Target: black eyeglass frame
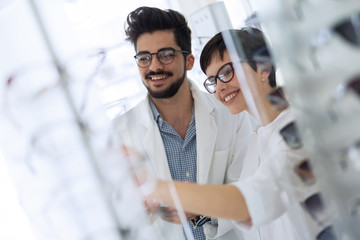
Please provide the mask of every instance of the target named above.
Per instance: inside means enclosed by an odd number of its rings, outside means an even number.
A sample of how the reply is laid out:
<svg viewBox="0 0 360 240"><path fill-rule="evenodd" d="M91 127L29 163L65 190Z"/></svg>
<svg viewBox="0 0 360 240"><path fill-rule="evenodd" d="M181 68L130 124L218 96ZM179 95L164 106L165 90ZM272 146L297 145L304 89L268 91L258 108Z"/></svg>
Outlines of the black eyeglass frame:
<svg viewBox="0 0 360 240"><path fill-rule="evenodd" d="M227 63L226 63L220 67L216 75L215 76L211 76L205 79L205 80L203 83L203 84L205 88L210 94L214 94L216 91L217 90L212 91L207 87L210 86L214 86L216 90L217 79L219 79L221 82L226 83L230 82L233 78L235 74L234 69L233 62L229 62ZM232 77L228 80L226 81L219 76L220 71L226 66L230 65L232 72ZM242 63L246 63L250 61L251 60L241 60L238 62ZM211 83L207 84L208 81L209 83L209 79L214 79L216 80Z"/></svg>
<svg viewBox="0 0 360 240"><path fill-rule="evenodd" d="M167 47L169 48L163 48L157 51L158 52L151 53L147 51L138 52L134 57L138 66L142 68L145 68L151 65L153 57L151 56L155 54L158 60L161 64L166 65L170 64L174 61L176 52L180 52L186 54L190 54L191 52L183 50L177 50L171 47ZM159 58L159 53L165 52L166 51L172 51L173 53L172 57L171 55L171 60L168 62L163 62L163 59L162 61L160 56ZM139 62L139 57L143 56L145 55L149 55L149 63L146 65L140 65Z"/></svg>
<svg viewBox="0 0 360 240"><path fill-rule="evenodd" d="M299 133L296 122L295 121L291 121L280 130L279 133L282 137L288 146L292 149L299 149L303 147L303 144L300 136Z"/></svg>

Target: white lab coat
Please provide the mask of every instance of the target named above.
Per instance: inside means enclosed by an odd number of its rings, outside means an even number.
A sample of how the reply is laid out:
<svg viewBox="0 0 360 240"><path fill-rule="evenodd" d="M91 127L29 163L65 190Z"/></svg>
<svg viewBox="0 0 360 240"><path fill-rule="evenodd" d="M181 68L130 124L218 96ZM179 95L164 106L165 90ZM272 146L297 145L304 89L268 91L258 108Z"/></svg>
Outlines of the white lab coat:
<svg viewBox="0 0 360 240"><path fill-rule="evenodd" d="M247 147L248 138L253 128L248 113L244 112L239 114L233 115L211 95L203 92L193 83L189 82L190 88L194 99L196 128L197 152L197 183L202 184L219 184L235 182L239 179L240 174ZM119 131L124 144L136 149L147 156L150 161L153 171L158 178L167 180L171 180L170 172L162 139L157 124L154 119L147 97L137 106L115 120L115 126ZM232 221L219 219L218 226L207 223L203 227L208 239L231 240L238 239L242 239L242 234L240 230L236 229ZM183 239L183 233L180 225L168 224L162 221L161 225L174 231L171 235L171 239ZM211 201L211 199L204 199L204 201Z"/></svg>
<svg viewBox="0 0 360 240"><path fill-rule="evenodd" d="M294 172L295 165L306 156L303 149L297 150L290 149L279 133L279 132L285 125L294 120L289 110L284 110L275 120L266 126L258 128L257 131L253 132L250 138L248 151L245 158L240 180L233 185L237 186L244 196L252 220L251 223L237 222L238 227L244 230L244 238L251 240L295 240L314 239L314 236L321 230L321 226L311 219L310 215L303 211L299 205L299 201L304 199L313 193L317 191L316 185L310 186L306 186Z"/></svg>

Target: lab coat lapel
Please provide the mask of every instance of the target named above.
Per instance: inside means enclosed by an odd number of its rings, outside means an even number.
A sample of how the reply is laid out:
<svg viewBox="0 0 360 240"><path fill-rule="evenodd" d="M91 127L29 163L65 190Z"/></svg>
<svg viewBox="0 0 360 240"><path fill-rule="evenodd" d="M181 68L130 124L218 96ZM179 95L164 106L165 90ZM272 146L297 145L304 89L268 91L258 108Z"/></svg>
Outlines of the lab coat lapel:
<svg viewBox="0 0 360 240"><path fill-rule="evenodd" d="M203 184L207 182L208 177L214 153L217 134L217 126L214 118L211 112L214 110L213 106L208 104L208 99L197 92L201 90L192 89L193 96L195 100L195 115L196 127L197 149L197 183Z"/></svg>
<svg viewBox="0 0 360 240"><path fill-rule="evenodd" d="M141 122L144 132L144 137L142 143L144 149L150 160L151 165L154 172L156 176L162 179L166 179L170 180L171 176L164 147L162 139L157 124L154 120L149 103L148 98L146 98L142 108L139 108L139 111L146 112L148 113L140 115L144 116Z"/></svg>

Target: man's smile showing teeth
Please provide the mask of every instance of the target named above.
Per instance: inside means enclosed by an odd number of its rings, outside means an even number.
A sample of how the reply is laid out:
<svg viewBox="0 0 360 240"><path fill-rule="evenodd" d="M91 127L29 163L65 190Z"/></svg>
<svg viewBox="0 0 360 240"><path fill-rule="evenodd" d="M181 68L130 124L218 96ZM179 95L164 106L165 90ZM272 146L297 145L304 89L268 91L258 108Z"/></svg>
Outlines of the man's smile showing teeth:
<svg viewBox="0 0 360 240"><path fill-rule="evenodd" d="M165 76L151 76L150 79L154 81L164 79L167 77Z"/></svg>
<svg viewBox="0 0 360 240"><path fill-rule="evenodd" d="M233 93L229 95L223 100L226 102L230 101L231 99L237 95L237 93Z"/></svg>

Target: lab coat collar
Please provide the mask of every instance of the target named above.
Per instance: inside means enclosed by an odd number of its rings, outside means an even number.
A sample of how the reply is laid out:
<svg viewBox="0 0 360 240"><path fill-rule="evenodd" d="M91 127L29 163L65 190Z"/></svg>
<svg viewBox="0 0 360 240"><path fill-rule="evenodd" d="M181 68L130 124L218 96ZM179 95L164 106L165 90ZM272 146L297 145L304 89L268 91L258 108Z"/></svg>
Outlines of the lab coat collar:
<svg viewBox="0 0 360 240"><path fill-rule="evenodd" d="M197 144L197 182L202 184L207 182L209 172L212 161L218 129L214 118L212 114L214 110L213 104L209 104L209 98L193 82L189 81L190 90L194 99L195 111L196 132ZM149 102L149 95L142 101L145 101L139 109L142 113L141 125L145 128L143 142L143 146L151 161L153 167L157 176L164 179L171 179L170 172L162 139L156 123L153 118Z"/></svg>
<svg viewBox="0 0 360 240"><path fill-rule="evenodd" d="M195 109L196 134L197 140L197 183L204 184L206 183L208 178L210 167L212 163L218 129L214 116L213 117L214 105L209 103L209 98L205 95L208 93L202 93L200 89L193 83L189 82L190 88L194 99Z"/></svg>

